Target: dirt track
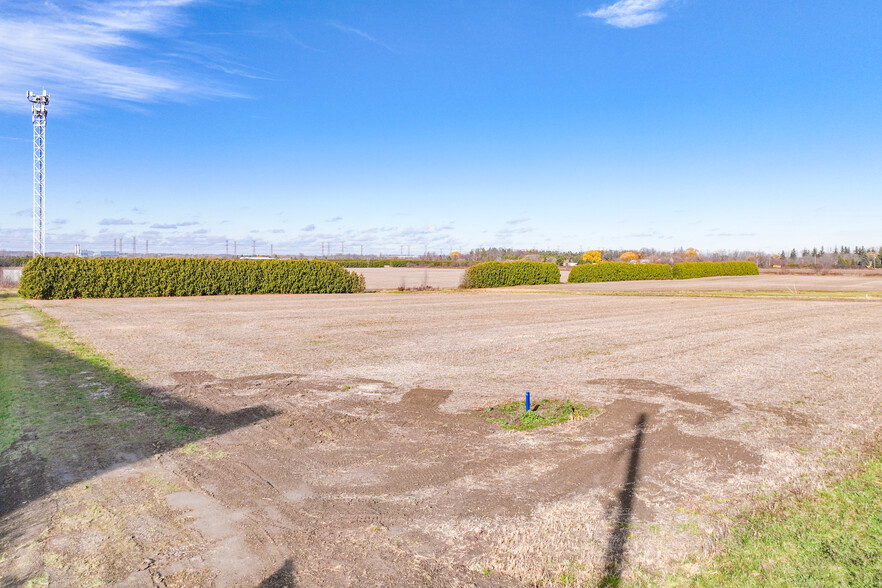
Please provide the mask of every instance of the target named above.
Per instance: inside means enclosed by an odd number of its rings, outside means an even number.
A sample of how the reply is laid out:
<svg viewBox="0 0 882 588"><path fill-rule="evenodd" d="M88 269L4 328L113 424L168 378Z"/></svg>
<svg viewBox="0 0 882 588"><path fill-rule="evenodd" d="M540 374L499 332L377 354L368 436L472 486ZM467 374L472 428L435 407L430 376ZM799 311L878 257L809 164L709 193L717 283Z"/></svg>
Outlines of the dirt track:
<svg viewBox="0 0 882 588"><path fill-rule="evenodd" d="M117 488L148 476L168 482L164 519L129 513L130 523L171 535L150 554L151 568L172 579L185 571L205 585L254 585L268 577L297 579L298 585L523 585L532 581L594 580L620 557L626 569L663 570L679 558L705 549L733 511L753 494L835 466L840 448L854 447L879 427L882 301L598 297L504 291L436 293L63 301L36 304L108 356L174 399L226 413L261 405L276 414L203 442L204 449L167 451L91 481L111 501L126 503ZM476 408L521 397L526 389L535 397L571 398L604 410L601 416L530 433L502 432L470 413Z"/></svg>

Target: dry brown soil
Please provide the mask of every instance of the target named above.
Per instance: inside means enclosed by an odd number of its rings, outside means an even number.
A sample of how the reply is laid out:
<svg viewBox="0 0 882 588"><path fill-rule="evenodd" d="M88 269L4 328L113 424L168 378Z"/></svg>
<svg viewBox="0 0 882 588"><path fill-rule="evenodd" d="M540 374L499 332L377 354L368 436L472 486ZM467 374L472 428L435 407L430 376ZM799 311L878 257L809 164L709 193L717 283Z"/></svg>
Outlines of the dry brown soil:
<svg viewBox="0 0 882 588"><path fill-rule="evenodd" d="M8 514L31 536L50 530L38 564L59 578L77 578L82 569L121 585L314 586L517 586L596 581L604 571L657 574L707 549L739 509L769 490L810 485L820 473L838 467L879 427L882 396L882 301L578 296L505 290L473 292L58 301L33 303L136 376L172 409L197 422L202 407L220 415L244 410L241 425L182 448L143 450L140 461L71 483ZM537 398L568 398L603 409L599 416L530 432L503 431L472 414L474 409L524 397L527 389ZM104 541L82 541L95 526L58 528L56 511L83 512L90 504ZM818 290L816 278L799 277L802 290ZM829 288L853 289L855 285L829 282ZM116 564L94 567L95 559Z"/></svg>

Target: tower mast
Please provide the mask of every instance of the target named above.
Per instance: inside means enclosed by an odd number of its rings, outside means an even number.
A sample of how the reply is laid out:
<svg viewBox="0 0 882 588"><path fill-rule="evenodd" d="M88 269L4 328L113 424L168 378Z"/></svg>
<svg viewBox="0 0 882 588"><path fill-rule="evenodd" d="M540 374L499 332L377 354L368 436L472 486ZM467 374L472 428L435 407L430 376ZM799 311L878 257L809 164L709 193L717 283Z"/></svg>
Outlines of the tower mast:
<svg viewBox="0 0 882 588"><path fill-rule="evenodd" d="M41 95L34 94L28 90L27 97L32 104L32 118L34 129L34 162L33 185L33 253L34 257L45 255L45 132L48 110L49 96L44 89Z"/></svg>

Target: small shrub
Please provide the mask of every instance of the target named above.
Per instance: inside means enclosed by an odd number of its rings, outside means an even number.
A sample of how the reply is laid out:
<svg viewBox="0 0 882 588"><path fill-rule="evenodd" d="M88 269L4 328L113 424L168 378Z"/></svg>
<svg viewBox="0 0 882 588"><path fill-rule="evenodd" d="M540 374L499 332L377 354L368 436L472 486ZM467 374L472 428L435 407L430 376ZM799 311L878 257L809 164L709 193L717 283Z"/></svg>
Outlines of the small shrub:
<svg viewBox="0 0 882 588"><path fill-rule="evenodd" d="M603 262L596 264L577 265L570 273L568 279L568 283L602 282L640 280L665 280L672 279L671 267L664 264L636 264L617 262Z"/></svg>
<svg viewBox="0 0 882 588"><path fill-rule="evenodd" d="M516 401L483 409L477 413L480 417L505 429L524 431L557 424L573 420L580 420L589 416L598 414L602 411L597 408L587 406L567 400L541 400L532 405L530 411L524 411L525 405L523 401Z"/></svg>
<svg viewBox="0 0 882 588"><path fill-rule="evenodd" d="M286 293L347 293L364 291L364 278L332 262L320 260L266 260L152 259L95 259L39 257L30 261L23 269L19 290L21 297L40 299L101 298Z"/></svg>
<svg viewBox="0 0 882 588"><path fill-rule="evenodd" d="M721 276L759 275L759 272L756 263L747 261L736 261L732 262L686 262L674 264L672 270L674 279L689 279L702 277Z"/></svg>
<svg viewBox="0 0 882 588"><path fill-rule="evenodd" d="M463 288L486 288L525 285L546 284L555 284L560 283L560 271L556 263L524 261L502 262L492 261L478 264L470 267L466 270L463 281Z"/></svg>

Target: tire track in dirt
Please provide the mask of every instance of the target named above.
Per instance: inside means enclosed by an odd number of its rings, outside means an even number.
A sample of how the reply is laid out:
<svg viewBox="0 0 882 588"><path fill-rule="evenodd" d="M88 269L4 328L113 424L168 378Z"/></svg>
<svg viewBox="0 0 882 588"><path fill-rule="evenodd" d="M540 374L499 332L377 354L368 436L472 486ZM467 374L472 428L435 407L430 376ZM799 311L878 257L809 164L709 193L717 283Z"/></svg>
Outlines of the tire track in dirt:
<svg viewBox="0 0 882 588"><path fill-rule="evenodd" d="M529 517L538 505L570 500L598 491L611 496L624 476L623 448L629 445L634 419L643 414L647 422L642 478L646 493L656 496L653 504L636 497L634 520L649 524L657 517L657 502L674 503L693 490L671 480L670 472L687 468L699 470L712 461L716 478L757 471L763 459L740 442L681 431L682 425L696 426L732 414L737 407L716 398L645 380L591 380L585 388L603 390L602 413L596 417L526 434L502 431L473 413L451 413L441 410L451 391L418 388L402 393L388 384L365 381L371 392L362 394L340 381L279 374L248 378L218 379L204 373L182 373L169 393L196 405L205 402L229 412L246 403L270 406L278 415L211 441L212 450L225 455L209 460L202 454L177 451L162 458L172 470L231 511L247 513L247 521L237 521L257 558L289 556L302 577L316 577L344 561L347 572L333 578L346 585L357 568L369 578L391 578L383 570L394 552L394 569L429 556L442 567L434 571L449 581L479 581L484 579L466 566L493 547L484 535L471 533L455 544L429 531L439 525L479 518L503 523ZM493 586L509 582L504 574L495 574ZM386 555L376 561L376 548Z"/></svg>

